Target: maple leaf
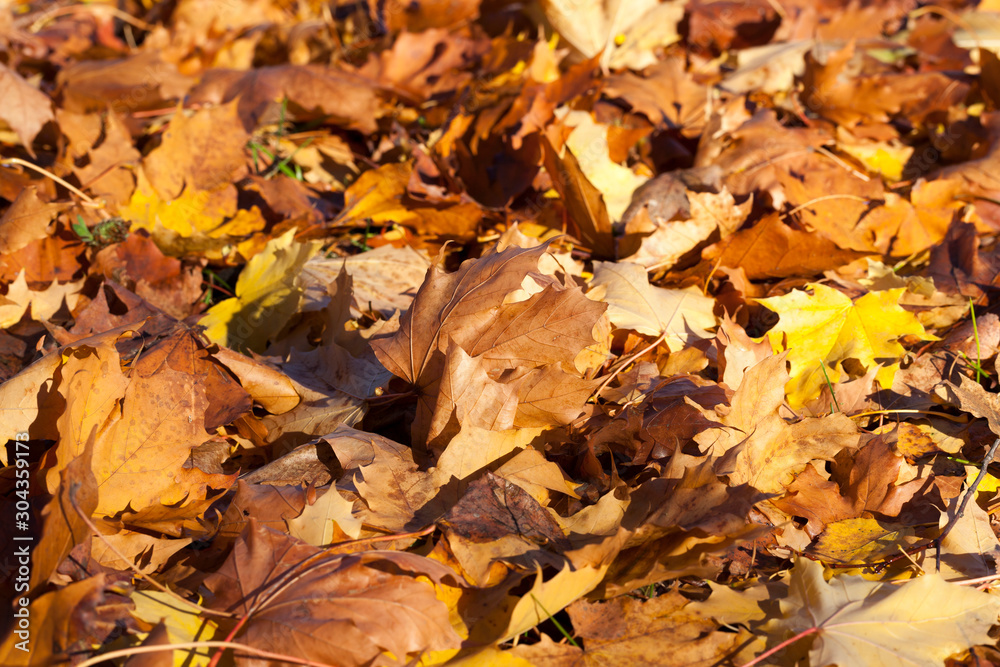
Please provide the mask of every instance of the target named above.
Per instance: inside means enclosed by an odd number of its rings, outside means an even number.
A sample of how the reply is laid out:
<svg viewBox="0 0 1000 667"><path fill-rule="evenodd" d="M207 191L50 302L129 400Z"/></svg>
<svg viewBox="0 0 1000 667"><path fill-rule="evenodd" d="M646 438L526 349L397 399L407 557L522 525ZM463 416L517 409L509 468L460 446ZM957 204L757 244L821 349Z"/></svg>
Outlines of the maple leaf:
<svg viewBox="0 0 1000 667"><path fill-rule="evenodd" d="M987 631L995 623L1000 603L995 597L969 588L947 583L937 574L926 574L900 585L867 581L861 577L841 576L825 582L822 564L800 558L792 571L787 599L781 601L781 610L786 618L773 622L772 628L786 632L815 634L808 657L812 665L905 665L937 667L948 657L980 643L991 643Z"/></svg>
<svg viewBox="0 0 1000 667"><path fill-rule="evenodd" d="M609 304L608 313L612 323L618 328L629 329L648 336L658 336L666 332L665 342L672 351L678 351L693 341L710 337L707 329L716 325L716 319L713 313L714 300L704 296L696 287L683 290L670 290L650 285L645 269L638 265L629 263L594 262L594 276L590 283L594 287L603 287L603 290L590 292L591 298L597 298Z"/></svg>
<svg viewBox="0 0 1000 667"><path fill-rule="evenodd" d="M52 500L43 509L41 515L44 522L41 537L32 554L32 568L28 594L38 591L56 571L62 561L74 547L83 542L91 533L83 517L89 517L97 507L97 490L96 481L91 470L92 446L85 448L84 454L74 459L61 471L58 489Z"/></svg>
<svg viewBox="0 0 1000 667"><path fill-rule="evenodd" d="M522 665L795 662L821 665L996 663L997 606L989 595L942 582L992 576L1000 550L990 519L1000 482L971 466L1000 427L988 380L999 346L997 210L1000 193L1000 60L975 38L993 31L992 0L961 14L964 25L909 13L911 3L831 3L821 15L799 2L779 11L765 0L541 0L521 5L473 0L390 2L129 2L117 13L96 2L53 11L38 0L0 9L0 92L0 379L0 410L11 441L0 452L0 494L29 506L31 653L10 633L0 643L3 665L90 661L124 645L128 663L208 665L214 649L175 650L173 644L226 638L249 647L223 659L256 666L252 647L281 653L274 661L353 665ZM788 552L851 563L882 558L948 527L937 551L890 563L881 583L804 562L788 571ZM906 348L931 330L949 334L898 372ZM181 596L143 589L123 595L136 568ZM891 430L863 415L878 406L902 420ZM578 647L549 633L568 614ZM941 421L941 399L969 417L963 424ZM942 576L897 576L912 564L928 573L933 556ZM87 243L129 222L127 238Z"/></svg>
<svg viewBox="0 0 1000 667"><path fill-rule="evenodd" d="M207 617L202 610L193 604L186 604L175 596L156 590L133 591L131 599L135 606L131 613L136 618L156 626L149 634L144 644L162 634L163 644L175 644L208 640L215 636L218 626L215 620ZM211 651L205 648L192 648L187 650L175 648L175 655L195 667L204 667L211 659ZM156 628L162 628L162 632L158 632Z"/></svg>
<svg viewBox="0 0 1000 667"><path fill-rule="evenodd" d="M579 230L580 240L600 257L614 257L614 245L612 224L602 193L589 181L573 151L568 148L557 149L547 136L543 142L544 151L543 155L545 167L554 180L553 185L558 191L567 208L570 218Z"/></svg>
<svg viewBox="0 0 1000 667"><path fill-rule="evenodd" d="M389 337L373 340L372 348L385 367L420 390L417 418L413 428L416 441L425 442L455 434L462 416L469 420L469 426L505 430L511 427L568 423L582 412L581 406L592 391L595 383L565 371L572 367L577 354L594 342L593 329L606 306L587 299L578 287L564 287L550 278L542 291L521 302L507 303L508 295L518 289L547 247L543 245L527 249L514 247L463 263L457 272L445 275L434 265L408 311L401 317L399 330Z"/></svg>
<svg viewBox="0 0 1000 667"><path fill-rule="evenodd" d="M408 196L408 186L413 173L413 165L406 163L385 165L375 170L365 172L350 186L345 194L345 215L348 220L354 219L359 220L368 219L378 224L395 223L412 226L427 233L467 239L474 231L482 215L482 209L474 203L466 202L429 206Z"/></svg>
<svg viewBox="0 0 1000 667"><path fill-rule="evenodd" d="M17 134L28 153L34 157L32 144L44 125L55 118L52 109L52 102L49 97L23 79L18 73L4 65L0 65L0 94L6 101L0 116Z"/></svg>
<svg viewBox="0 0 1000 667"><path fill-rule="evenodd" d="M595 666L618 664L659 664L667 660L673 664L710 666L729 656L736 647L750 638L749 632L728 633L718 632L713 621L690 613L684 608L688 601L675 591L644 601L626 596L603 602L576 601L566 609L572 621L574 632L584 643L586 649L547 643L516 647L512 653L528 659L536 666L561 663L553 654L560 649L564 659L572 659L574 664Z"/></svg>
<svg viewBox="0 0 1000 667"><path fill-rule="evenodd" d="M863 253L842 249L825 237L793 228L782 222L781 216L775 213L768 215L748 229L742 229L728 238L708 246L701 253L703 262L711 266L741 267L750 279L778 278L797 275L811 275L846 264L860 257Z"/></svg>
<svg viewBox="0 0 1000 667"><path fill-rule="evenodd" d="M116 514L130 508L134 513L156 504L177 504L196 514L204 510L192 501L204 499L209 487L228 488L234 476L205 473L195 467L184 467L193 449L209 438L206 429L226 424L251 408L249 396L222 368L214 363L192 333L181 330L157 343L137 360L128 378L122 373L119 355L114 345L116 336L105 337L100 346L68 348L73 354L62 364L59 391L67 403L58 423L61 440L51 452L45 476L50 489L58 488L59 473L86 448L92 432L96 433L93 449L94 472L100 492L96 513Z"/></svg>
<svg viewBox="0 0 1000 667"><path fill-rule="evenodd" d="M415 250L409 246L402 247L384 246L370 251L344 258L328 258L318 254L310 259L303 268L301 278L308 298L313 291L326 296L328 286L344 269L352 278L352 311L359 315L370 310L378 312L385 318L390 318L395 311L405 311L411 304L415 293L423 282L430 264L426 254Z"/></svg>
<svg viewBox="0 0 1000 667"><path fill-rule="evenodd" d="M732 399L728 414L717 417L724 427L706 429L694 437L696 442L719 459L715 470L729 476L731 483L747 483L764 493L781 493L787 484L814 458L832 460L841 450L857 448L860 438L859 429L843 414L828 415L822 418L804 419L790 426L778 414L788 377L784 354L766 358L748 369Z"/></svg>
<svg viewBox="0 0 1000 667"><path fill-rule="evenodd" d="M207 579L205 585L214 594L213 607L250 616L240 639L248 645L265 650L286 652L315 661L345 665L377 665L402 664L409 658L424 651L457 648L460 640L450 624L446 604L436 599L431 582L459 585L452 570L435 561L412 554L389 551L322 555L321 550L252 522L222 567Z"/></svg>
<svg viewBox="0 0 1000 667"><path fill-rule="evenodd" d="M431 267L411 306L401 318L399 330L389 338L373 340L372 345L379 360L394 374L417 386L427 386L443 364L443 351L447 346L446 338L454 332L460 332L459 342L478 339L483 331L493 324L491 316L500 309L507 294L517 289L525 276L537 267L538 258L545 250L545 245L532 248L511 248L501 253L495 253L479 260L467 260L455 273L445 274L435 265Z"/></svg>
<svg viewBox="0 0 1000 667"><path fill-rule="evenodd" d="M628 206L633 192L649 179L636 174L630 169L610 159L607 135L609 127L595 122L588 112L572 111L561 120L572 130L566 141L566 146L577 158L581 170L589 182L600 191L609 217L614 220L620 219Z"/></svg>
<svg viewBox="0 0 1000 667"><path fill-rule="evenodd" d="M23 269L9 286L7 294L0 296L0 329L7 328L18 322L28 312L31 318L40 321L46 321L63 307L64 302L72 307L78 302L83 281L61 284L54 281L44 290L32 290L25 279L25 273Z"/></svg>
<svg viewBox="0 0 1000 667"><path fill-rule="evenodd" d="M294 239L293 229L267 243L263 252L251 259L237 281L236 296L216 304L198 322L207 329L205 335L214 342L233 347L263 351L267 341L281 330L287 323L288 318L298 310L302 294L297 278L300 270L320 246L316 243L298 243Z"/></svg>
<svg viewBox="0 0 1000 667"><path fill-rule="evenodd" d="M914 336L921 340L937 340L936 336L926 332L915 316L897 305L904 289L868 293L853 302L849 297L830 287L820 284L809 284L812 294L797 289L784 296L758 299L759 303L779 314L779 322L768 334L775 349L788 349L788 360L791 366L790 378L786 386L789 403L795 408L816 396L828 377L831 383L839 380L843 371L842 362L855 358L866 370L878 363L884 364L875 377L883 388L889 388L905 350L897 339L907 335Z"/></svg>
<svg viewBox="0 0 1000 667"><path fill-rule="evenodd" d="M0 218L0 255L16 252L32 242L46 237L49 225L63 206L55 203L45 203L39 199L36 187L32 186L23 190Z"/></svg>
<svg viewBox="0 0 1000 667"><path fill-rule="evenodd" d="M107 603L105 590L108 585L105 574L98 574L88 578L48 592L33 599L26 609L29 616L37 625L38 632L30 638L39 641L29 651L25 651L23 641L12 631L0 646L0 662L11 667L33 667L39 664L49 664L64 660L70 654L86 649L96 642L100 643L104 638L97 638L96 619L98 608Z"/></svg>
<svg viewBox="0 0 1000 667"><path fill-rule="evenodd" d="M189 117L185 114L176 114L165 132L161 144L143 159L144 172L157 193L166 200L176 199L185 190L202 191L216 189L222 184L238 180L245 172L243 153L248 136L238 121L235 102L197 112Z"/></svg>
<svg viewBox="0 0 1000 667"><path fill-rule="evenodd" d="M132 223L132 230L144 229L148 231L161 249L172 254L200 253L215 259L222 259L225 246L238 243L241 255L249 244L246 237L263 229L267 225L257 206L246 209L238 208L238 191L232 184L222 183L210 189L202 190L185 188L176 198L161 196L150 183L143 169L138 171L138 182L128 201L119 208L119 215Z"/></svg>

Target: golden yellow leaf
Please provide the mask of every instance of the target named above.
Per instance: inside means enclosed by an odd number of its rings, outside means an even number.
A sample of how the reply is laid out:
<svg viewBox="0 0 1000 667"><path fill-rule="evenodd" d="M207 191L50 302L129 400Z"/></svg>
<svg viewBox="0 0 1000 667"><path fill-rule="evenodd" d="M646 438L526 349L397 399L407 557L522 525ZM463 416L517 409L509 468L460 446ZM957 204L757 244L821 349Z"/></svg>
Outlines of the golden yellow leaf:
<svg viewBox="0 0 1000 667"><path fill-rule="evenodd" d="M164 621L171 644L211 640L217 631L217 624L201 612L198 608L164 592L152 590L135 591L131 596L136 608L131 612L135 617L152 624ZM208 664L213 652L209 647L197 649L175 649L174 654L174 667L202 667Z"/></svg>
<svg viewBox="0 0 1000 667"><path fill-rule="evenodd" d="M547 581L543 580L542 572L538 573L532 587L524 596L517 600L509 613L509 620L500 640L502 642L517 636L543 622L596 587L603 578L608 568L607 564L597 567L585 566L574 569L568 564L561 571Z"/></svg>
<svg viewBox="0 0 1000 667"><path fill-rule="evenodd" d="M880 561L912 545L914 533L912 528L870 518L851 518L830 523L809 548L807 552L824 562L845 563L866 563Z"/></svg>
<svg viewBox="0 0 1000 667"><path fill-rule="evenodd" d="M236 296L214 305L198 323L206 327L206 336L212 341L225 346L263 351L269 338L277 334L298 309L303 293L298 277L303 266L319 249L319 242L299 243L294 240L295 229L291 229L281 236L268 242L264 250L249 261L238 279L235 290Z"/></svg>
<svg viewBox="0 0 1000 667"><path fill-rule="evenodd" d="M131 223L131 230L147 229L162 250L171 254L201 252L210 257L220 256L221 249L264 229L266 223L257 207L239 209L237 203L237 191L234 185L226 183L212 190L200 190L187 187L175 199L166 199L160 196L140 168L135 190L129 202L118 211L120 216Z"/></svg>
<svg viewBox="0 0 1000 667"><path fill-rule="evenodd" d="M381 225L393 223L410 226L424 233L454 236L467 236L473 233L482 215L482 210L477 204L466 202L441 206L422 205L418 200L412 200L407 198L407 187L413 167L411 163L391 163L363 173L345 192L345 211L351 220L370 220L372 224Z"/></svg>
<svg viewBox="0 0 1000 667"><path fill-rule="evenodd" d="M837 382L844 371L842 364L845 360L856 359L866 371L878 363L883 365L875 377L883 388L889 388L905 351L898 341L901 336L912 335L921 340L938 340L935 336L927 333L914 315L897 305L904 289L871 292L852 302L848 296L830 287L819 284L809 284L812 294L797 289L784 296L756 300L780 316L779 323L767 333L775 350L789 349L790 379L785 388L790 406L797 408L818 395L828 378L831 383Z"/></svg>
<svg viewBox="0 0 1000 667"><path fill-rule="evenodd" d="M649 179L637 174L627 167L612 161L609 155L609 148L607 135L609 126L594 121L589 112L579 111L571 111L564 120L564 124L573 129L567 140L567 146L577 157L581 169L590 182L602 193L609 214L613 220L619 220L630 204L633 192Z"/></svg>

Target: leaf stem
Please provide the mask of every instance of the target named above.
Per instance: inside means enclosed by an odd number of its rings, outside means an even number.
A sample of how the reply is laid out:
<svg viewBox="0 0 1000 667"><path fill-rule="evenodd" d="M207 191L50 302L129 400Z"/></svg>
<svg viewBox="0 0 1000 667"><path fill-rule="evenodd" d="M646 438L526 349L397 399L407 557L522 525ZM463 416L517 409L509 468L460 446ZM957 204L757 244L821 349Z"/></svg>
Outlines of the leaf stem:
<svg viewBox="0 0 1000 667"><path fill-rule="evenodd" d="M753 667L766 659L782 650L788 646L802 638L819 631L819 627L814 626L803 631L772 648L758 656L741 667Z"/></svg>
<svg viewBox="0 0 1000 667"><path fill-rule="evenodd" d="M967 490L955 515L948 523L936 539L939 550L942 541L951 531L962 517L967 506L970 501L975 494L983 478L986 476L988 467L1000 447L1000 436L994 442L988 451L980 467L979 473ZM938 571L940 568L940 560L938 560Z"/></svg>

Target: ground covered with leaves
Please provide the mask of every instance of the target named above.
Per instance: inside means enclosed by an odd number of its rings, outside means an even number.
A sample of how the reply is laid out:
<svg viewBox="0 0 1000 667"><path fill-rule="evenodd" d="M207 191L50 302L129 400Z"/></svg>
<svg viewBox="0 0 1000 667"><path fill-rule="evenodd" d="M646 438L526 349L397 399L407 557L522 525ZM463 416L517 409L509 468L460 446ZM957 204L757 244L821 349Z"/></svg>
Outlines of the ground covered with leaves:
<svg viewBox="0 0 1000 667"><path fill-rule="evenodd" d="M508 665L998 665L1000 468L992 466L1000 424L996 360L1000 338L1000 80L1000 3L824 0L544 0L524 4L497 0L123 0L80 3L8 0L0 13L0 463L3 665Z"/></svg>

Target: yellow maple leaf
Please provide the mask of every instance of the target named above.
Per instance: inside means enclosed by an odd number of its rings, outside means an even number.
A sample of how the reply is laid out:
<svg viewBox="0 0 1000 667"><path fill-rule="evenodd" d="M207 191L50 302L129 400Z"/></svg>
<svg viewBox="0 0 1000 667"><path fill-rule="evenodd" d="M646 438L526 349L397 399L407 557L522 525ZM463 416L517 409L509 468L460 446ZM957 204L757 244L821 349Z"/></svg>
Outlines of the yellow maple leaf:
<svg viewBox="0 0 1000 667"><path fill-rule="evenodd" d="M878 364L883 364L875 377L883 388L889 388L905 351L898 339L909 334L923 340L938 340L935 336L927 333L915 316L898 305L899 298L905 290L901 288L867 293L854 302L843 293L822 284L809 284L812 294L797 289L784 296L756 300L780 316L779 323L767 334L776 351L789 349L790 379L786 385L787 402L794 408L817 396L829 377L830 383L837 382L844 370L842 364L846 359L855 359L867 370Z"/></svg>
<svg viewBox="0 0 1000 667"><path fill-rule="evenodd" d="M190 253L200 253L211 259L222 258L224 247L235 244L264 229L266 224L257 206L246 209L238 209L236 188L228 183L214 190L185 189L176 199L163 199L150 184L141 168L138 172L137 186L129 202L119 209L119 215L131 223L131 230L147 229L164 252L178 256Z"/></svg>
<svg viewBox="0 0 1000 667"><path fill-rule="evenodd" d="M319 249L320 242L301 243L294 241L295 228L268 242L263 251L250 260L239 277L235 290L236 296L216 304L198 322L206 328L206 336L212 341L224 346L262 351L268 340L278 334L299 307L303 291L299 283L299 275L303 266Z"/></svg>

